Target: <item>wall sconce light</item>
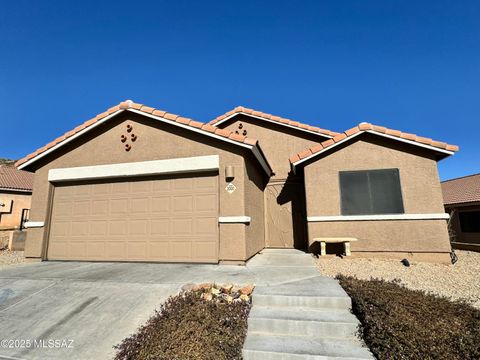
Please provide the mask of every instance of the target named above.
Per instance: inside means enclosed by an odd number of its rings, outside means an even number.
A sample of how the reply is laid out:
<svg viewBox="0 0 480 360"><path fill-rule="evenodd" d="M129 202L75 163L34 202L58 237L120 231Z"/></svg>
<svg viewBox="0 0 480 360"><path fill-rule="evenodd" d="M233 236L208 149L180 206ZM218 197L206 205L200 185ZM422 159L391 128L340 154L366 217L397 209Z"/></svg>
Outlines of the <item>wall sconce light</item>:
<svg viewBox="0 0 480 360"><path fill-rule="evenodd" d="M225 167L225 175L226 181L230 181L234 179L235 176L234 167L230 165L229 165Z"/></svg>

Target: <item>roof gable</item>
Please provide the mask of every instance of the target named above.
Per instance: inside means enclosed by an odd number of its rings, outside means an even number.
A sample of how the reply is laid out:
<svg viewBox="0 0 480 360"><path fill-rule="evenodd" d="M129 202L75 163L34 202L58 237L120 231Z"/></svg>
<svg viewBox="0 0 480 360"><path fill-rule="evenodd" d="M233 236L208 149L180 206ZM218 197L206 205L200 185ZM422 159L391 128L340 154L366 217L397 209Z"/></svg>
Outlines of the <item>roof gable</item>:
<svg viewBox="0 0 480 360"><path fill-rule="evenodd" d="M312 126L295 121L277 116L247 108L239 106L232 110L210 121L209 124L217 126L227 121L240 114L256 119L273 123L298 130L325 137L331 138L339 134L338 133L328 130L313 126Z"/></svg>
<svg viewBox="0 0 480 360"><path fill-rule="evenodd" d="M15 166L21 169L25 168L44 156L84 134L117 115L123 112L128 111L136 113L192 131L240 146L251 150L267 174L271 176L272 170L261 150L257 140L253 139L222 129L217 128L209 124L205 124L200 122L161 110L150 107L127 100L111 108L78 126L74 129L57 138L43 147L21 159L16 162Z"/></svg>
<svg viewBox="0 0 480 360"><path fill-rule="evenodd" d="M332 138L305 150L290 157L290 162L293 168L310 159L320 155L320 154L354 138L364 133L369 133L399 141L413 145L429 149L440 153L445 156L454 155L452 154L460 149L455 145L450 145L444 142L436 141L429 138L421 137L414 134L406 133L396 130L386 128L382 126L374 125L367 123L362 123Z"/></svg>

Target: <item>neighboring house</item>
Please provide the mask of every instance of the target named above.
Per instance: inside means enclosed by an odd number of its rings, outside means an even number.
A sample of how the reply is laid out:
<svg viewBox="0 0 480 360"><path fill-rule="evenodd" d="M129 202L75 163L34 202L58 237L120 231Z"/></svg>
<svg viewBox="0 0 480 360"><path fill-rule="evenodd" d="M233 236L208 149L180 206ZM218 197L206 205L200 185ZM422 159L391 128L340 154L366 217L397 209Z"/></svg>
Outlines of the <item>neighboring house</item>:
<svg viewBox="0 0 480 360"><path fill-rule="evenodd" d="M445 181L441 183L443 194L445 209L451 216L451 235L452 247L459 249L480 251L480 174L476 174Z"/></svg>
<svg viewBox="0 0 480 360"><path fill-rule="evenodd" d="M33 181L34 175L30 172L16 169L13 165L0 165L0 230L20 227L22 218L22 214L26 215L26 210L30 209Z"/></svg>
<svg viewBox="0 0 480 360"><path fill-rule="evenodd" d="M352 246L352 254L359 256L405 257L443 262L450 262L450 247L436 162L454 153L459 147L378 126L362 124L343 133L337 133L245 108L239 107L205 124L127 100L88 121L17 162L19 169L35 172L35 186L26 247L26 257L56 260L149 261L243 263L265 247L312 249L315 237L344 236L359 238Z"/></svg>

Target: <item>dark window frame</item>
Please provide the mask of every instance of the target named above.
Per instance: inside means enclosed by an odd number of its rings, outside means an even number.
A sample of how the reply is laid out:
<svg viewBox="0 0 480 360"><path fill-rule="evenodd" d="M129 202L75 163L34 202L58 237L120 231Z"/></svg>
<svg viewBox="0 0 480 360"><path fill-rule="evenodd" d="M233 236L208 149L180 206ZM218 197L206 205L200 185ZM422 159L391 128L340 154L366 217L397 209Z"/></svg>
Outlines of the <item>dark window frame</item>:
<svg viewBox="0 0 480 360"><path fill-rule="evenodd" d="M368 215L404 214L405 210L403 196L402 184L400 178L400 172L398 168L388 168L384 169L376 169L345 171L339 171L339 177L340 200L341 214L345 216ZM385 194L385 190L389 190L388 195L381 195Z"/></svg>

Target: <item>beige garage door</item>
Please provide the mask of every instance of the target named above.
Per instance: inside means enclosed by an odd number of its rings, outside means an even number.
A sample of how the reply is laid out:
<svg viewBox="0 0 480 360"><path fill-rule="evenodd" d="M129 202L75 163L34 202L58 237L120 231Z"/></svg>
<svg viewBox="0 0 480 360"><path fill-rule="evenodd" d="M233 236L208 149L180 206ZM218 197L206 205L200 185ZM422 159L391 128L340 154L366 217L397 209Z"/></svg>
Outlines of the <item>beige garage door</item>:
<svg viewBox="0 0 480 360"><path fill-rule="evenodd" d="M181 177L134 181L124 181L57 186L55 187L47 257L51 260L84 260L129 261L200 262L218 262L218 175L212 176Z"/></svg>

